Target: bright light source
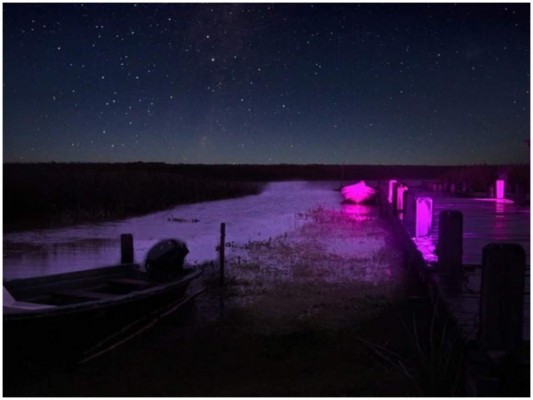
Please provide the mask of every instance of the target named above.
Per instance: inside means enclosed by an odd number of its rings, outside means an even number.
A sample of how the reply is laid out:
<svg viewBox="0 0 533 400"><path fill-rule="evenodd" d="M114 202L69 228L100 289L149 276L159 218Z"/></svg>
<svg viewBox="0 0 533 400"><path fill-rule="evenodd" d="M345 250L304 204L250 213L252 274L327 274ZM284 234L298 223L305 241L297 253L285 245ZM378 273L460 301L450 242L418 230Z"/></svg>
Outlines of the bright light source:
<svg viewBox="0 0 533 400"><path fill-rule="evenodd" d="M394 187L397 183L397 180L389 180L388 191L388 202L392 204L393 200L393 195Z"/></svg>
<svg viewBox="0 0 533 400"><path fill-rule="evenodd" d="M426 197L420 197L416 199L416 237L422 237L431 235L432 222L432 202L433 204L432 198Z"/></svg>
<svg viewBox="0 0 533 400"><path fill-rule="evenodd" d="M505 195L505 181L500 179L496 181L496 198L499 199L504 199Z"/></svg>
<svg viewBox="0 0 533 400"><path fill-rule="evenodd" d="M352 185L346 186L341 189L341 192L345 200L357 204L359 204L371 201L374 197L376 193L376 190L369 186L363 181L361 181Z"/></svg>

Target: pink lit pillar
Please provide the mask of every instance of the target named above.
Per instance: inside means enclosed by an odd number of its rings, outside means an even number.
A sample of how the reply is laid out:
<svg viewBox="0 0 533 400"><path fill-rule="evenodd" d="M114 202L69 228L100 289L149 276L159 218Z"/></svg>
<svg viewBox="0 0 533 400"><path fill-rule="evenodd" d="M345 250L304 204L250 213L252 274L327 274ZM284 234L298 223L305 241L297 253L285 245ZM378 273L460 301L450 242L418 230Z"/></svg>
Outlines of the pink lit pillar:
<svg viewBox="0 0 533 400"><path fill-rule="evenodd" d="M523 345L524 303L524 296L526 277L526 257L524 248L520 244L506 243L490 243L483 248L482 255L480 309L478 340L481 346L485 350L509 353L520 351Z"/></svg>
<svg viewBox="0 0 533 400"><path fill-rule="evenodd" d="M392 204L393 202L395 191L398 184L397 180L389 180L388 187L388 202Z"/></svg>
<svg viewBox="0 0 533 400"><path fill-rule="evenodd" d="M417 197L416 200L416 223L415 227L416 237L421 237L430 236L431 232L432 224L432 215L433 211L432 202L432 198L428 197Z"/></svg>
<svg viewBox="0 0 533 400"><path fill-rule="evenodd" d="M397 189L397 205L396 207L398 211L403 211L404 209L404 193L408 190L407 186L401 185L399 185Z"/></svg>
<svg viewBox="0 0 533 400"><path fill-rule="evenodd" d="M504 180L500 179L496 181L496 198L499 199L504 199L505 195L505 184Z"/></svg>

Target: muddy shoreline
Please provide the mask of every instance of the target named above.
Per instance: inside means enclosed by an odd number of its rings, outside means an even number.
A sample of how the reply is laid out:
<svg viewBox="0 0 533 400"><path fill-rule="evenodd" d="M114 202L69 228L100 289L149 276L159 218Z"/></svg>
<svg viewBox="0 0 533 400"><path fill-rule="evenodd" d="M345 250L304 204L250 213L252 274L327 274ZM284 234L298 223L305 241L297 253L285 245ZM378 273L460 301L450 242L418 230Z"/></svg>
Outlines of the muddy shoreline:
<svg viewBox="0 0 533 400"><path fill-rule="evenodd" d="M232 255L227 264L228 276L225 287L218 286L216 268L204 272L204 283L208 289L187 312L172 316L142 336L87 364L63 366L46 372L40 371L10 386L4 379L4 395L27 396L359 396L407 396L434 395L455 389L446 381L446 388L439 383L426 384L429 363L424 350L432 309L403 269L401 251L394 242L385 221L380 219L374 207L339 211L318 208L299 215L303 222L283 235L241 244L233 244Z"/></svg>

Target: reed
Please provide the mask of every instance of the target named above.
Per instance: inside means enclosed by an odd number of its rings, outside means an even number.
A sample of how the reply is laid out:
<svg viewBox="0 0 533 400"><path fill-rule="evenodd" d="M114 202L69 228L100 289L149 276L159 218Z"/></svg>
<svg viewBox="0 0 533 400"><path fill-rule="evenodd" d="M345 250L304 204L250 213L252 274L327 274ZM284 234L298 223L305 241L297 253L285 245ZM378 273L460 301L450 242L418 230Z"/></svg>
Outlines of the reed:
<svg viewBox="0 0 533 400"><path fill-rule="evenodd" d="M162 169L147 164L142 168L134 164L7 164L4 167L4 231L53 227L89 222L97 222L141 215L170 208L175 205L258 194L261 190L261 185L251 182L238 182L221 179L214 179L208 175L194 174Z"/></svg>

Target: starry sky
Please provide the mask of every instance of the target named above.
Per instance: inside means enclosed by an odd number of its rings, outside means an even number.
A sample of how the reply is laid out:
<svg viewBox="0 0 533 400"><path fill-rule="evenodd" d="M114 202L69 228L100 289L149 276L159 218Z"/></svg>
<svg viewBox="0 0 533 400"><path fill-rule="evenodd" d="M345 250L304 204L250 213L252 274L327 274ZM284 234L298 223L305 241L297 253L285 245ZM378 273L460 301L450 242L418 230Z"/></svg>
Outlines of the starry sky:
<svg viewBox="0 0 533 400"><path fill-rule="evenodd" d="M129 4L90 3L82 4L3 4L3 162L67 161L94 162L154 161L171 163L278 164L434 164L518 163L529 162L530 110L529 4L430 4L314 3L161 4L151 3Z"/></svg>

